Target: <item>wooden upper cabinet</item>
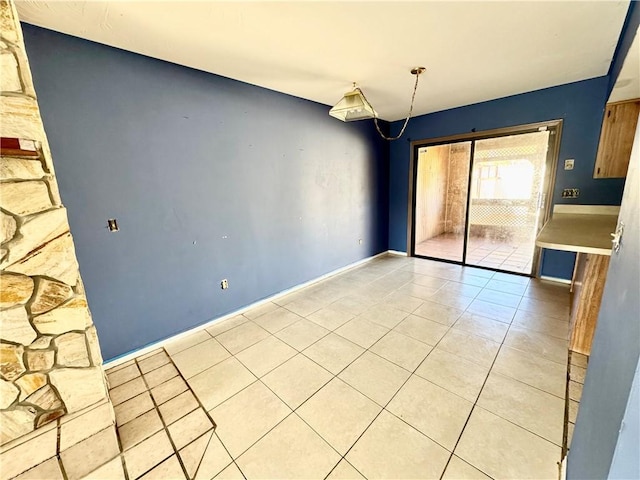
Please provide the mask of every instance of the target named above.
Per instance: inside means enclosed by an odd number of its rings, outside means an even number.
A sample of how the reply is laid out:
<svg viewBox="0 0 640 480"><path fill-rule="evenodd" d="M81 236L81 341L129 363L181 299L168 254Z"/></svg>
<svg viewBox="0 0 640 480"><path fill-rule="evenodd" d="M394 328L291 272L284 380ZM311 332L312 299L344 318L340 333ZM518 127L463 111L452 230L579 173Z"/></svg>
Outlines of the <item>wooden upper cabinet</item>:
<svg viewBox="0 0 640 480"><path fill-rule="evenodd" d="M636 126L640 112L640 99L626 101L607 104L602 128L594 172L594 178L621 178L626 177Z"/></svg>

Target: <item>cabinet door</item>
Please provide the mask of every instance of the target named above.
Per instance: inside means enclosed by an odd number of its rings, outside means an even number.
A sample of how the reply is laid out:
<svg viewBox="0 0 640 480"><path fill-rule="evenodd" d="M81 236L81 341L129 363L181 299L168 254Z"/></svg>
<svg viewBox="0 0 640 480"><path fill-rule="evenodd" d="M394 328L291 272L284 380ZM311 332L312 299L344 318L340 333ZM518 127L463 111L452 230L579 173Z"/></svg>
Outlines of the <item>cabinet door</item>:
<svg viewBox="0 0 640 480"><path fill-rule="evenodd" d="M594 178L625 178L628 167L634 135L640 109L640 100L636 100L607 104L605 113L594 173Z"/></svg>

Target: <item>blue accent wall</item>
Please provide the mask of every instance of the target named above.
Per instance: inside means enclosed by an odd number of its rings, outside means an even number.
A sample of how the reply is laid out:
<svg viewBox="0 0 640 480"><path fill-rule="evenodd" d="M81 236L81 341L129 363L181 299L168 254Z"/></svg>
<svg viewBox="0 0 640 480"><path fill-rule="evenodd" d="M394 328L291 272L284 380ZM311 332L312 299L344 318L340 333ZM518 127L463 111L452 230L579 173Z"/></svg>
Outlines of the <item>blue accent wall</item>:
<svg viewBox="0 0 640 480"><path fill-rule="evenodd" d="M560 203L620 205L624 184L624 179L593 179L593 173L603 115L608 93L608 77L601 77L425 115L411 119L403 138L390 145L389 236L390 249L406 251L407 245L408 199L411 141L421 140L559 119L563 119L563 127L553 200L553 204ZM541 274L566 279L571 278L575 255L571 252L543 251ZM561 195L562 188L580 188L580 198L573 200L562 200ZM575 158L575 170L565 171L562 167L564 159ZM391 124L391 133L396 135L403 123L399 121ZM418 95L428 95L428 75Z"/></svg>
<svg viewBox="0 0 640 480"><path fill-rule="evenodd" d="M66 205L84 283L105 359L110 359L198 325L273 294L388 249L388 147L378 136L372 122L342 123L328 116L327 106L24 24L26 46L63 200ZM116 218L121 231L111 234L106 228L107 218ZM230 289L222 291L219 282L228 278Z"/></svg>

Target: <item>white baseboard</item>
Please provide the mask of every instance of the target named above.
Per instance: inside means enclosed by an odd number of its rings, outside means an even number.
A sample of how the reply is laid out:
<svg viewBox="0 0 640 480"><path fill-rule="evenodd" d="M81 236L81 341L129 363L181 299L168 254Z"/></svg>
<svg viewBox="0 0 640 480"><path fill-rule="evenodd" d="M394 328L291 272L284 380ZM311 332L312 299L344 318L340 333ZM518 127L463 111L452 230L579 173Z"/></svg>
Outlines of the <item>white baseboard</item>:
<svg viewBox="0 0 640 480"><path fill-rule="evenodd" d="M571 280L554 277L544 276L540 276L539 279L553 282L565 284L569 285L571 284Z"/></svg>
<svg viewBox="0 0 640 480"><path fill-rule="evenodd" d="M251 309L285 296L334 276L388 254L401 255L407 255L403 252L385 251L378 254L358 261L332 271L328 273L304 283L295 286L277 293L271 296L248 305L219 317L213 319L205 323L188 330L162 340L153 343L141 348L119 356L104 363L103 368L107 369L112 368L118 365L162 347L166 344L185 337L204 329L224 320L241 314Z"/></svg>
<svg viewBox="0 0 640 480"><path fill-rule="evenodd" d="M392 255L405 256L405 257L408 256L407 252L398 251L394 250L388 250L387 253Z"/></svg>

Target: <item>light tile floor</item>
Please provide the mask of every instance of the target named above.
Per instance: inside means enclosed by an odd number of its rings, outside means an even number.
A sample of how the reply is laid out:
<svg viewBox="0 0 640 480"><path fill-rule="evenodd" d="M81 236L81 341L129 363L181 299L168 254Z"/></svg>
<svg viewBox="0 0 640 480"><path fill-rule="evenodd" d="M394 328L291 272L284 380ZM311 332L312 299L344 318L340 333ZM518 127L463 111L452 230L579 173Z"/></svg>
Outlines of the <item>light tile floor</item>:
<svg viewBox="0 0 640 480"><path fill-rule="evenodd" d="M497 269L509 272L531 274L534 247L532 242L505 241L475 236L470 236L468 242L466 263L470 265ZM414 252L418 255L461 262L464 242L464 236L451 233L445 233L424 241L416 245Z"/></svg>
<svg viewBox="0 0 640 480"><path fill-rule="evenodd" d="M130 478L413 478L455 479L482 478L557 479L563 441L567 364L568 288L518 276L412 258L386 256L207 328L108 372L116 411L124 467Z"/></svg>

